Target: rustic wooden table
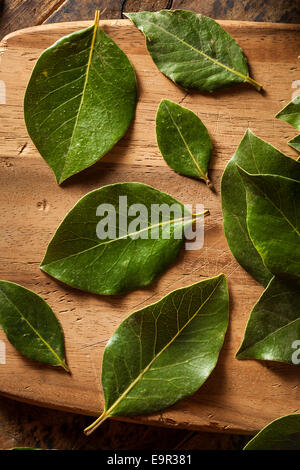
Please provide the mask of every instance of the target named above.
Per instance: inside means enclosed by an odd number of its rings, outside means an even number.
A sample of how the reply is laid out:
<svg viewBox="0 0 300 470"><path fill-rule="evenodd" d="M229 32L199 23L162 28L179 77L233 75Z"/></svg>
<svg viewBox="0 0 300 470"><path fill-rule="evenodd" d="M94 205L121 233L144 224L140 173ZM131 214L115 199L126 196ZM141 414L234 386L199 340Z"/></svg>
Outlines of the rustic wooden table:
<svg viewBox="0 0 300 470"><path fill-rule="evenodd" d="M247 437L204 433L185 430L170 429L110 421L104 424L100 431L88 438L83 435L82 429L90 422L90 418L44 409L15 402L0 397L0 449L22 446L63 449L129 449L158 449L240 449L248 439ZM181 8L190 9L218 19L227 19L300 23L300 6L293 0L255 0L146 0L142 1L132 0L101 0L97 1L81 0L32 0L28 1L18 0L0 0L0 39L8 33L24 27L56 22L88 19L92 19L96 8L101 10L103 18L121 18L124 11L157 10L164 8Z"/></svg>

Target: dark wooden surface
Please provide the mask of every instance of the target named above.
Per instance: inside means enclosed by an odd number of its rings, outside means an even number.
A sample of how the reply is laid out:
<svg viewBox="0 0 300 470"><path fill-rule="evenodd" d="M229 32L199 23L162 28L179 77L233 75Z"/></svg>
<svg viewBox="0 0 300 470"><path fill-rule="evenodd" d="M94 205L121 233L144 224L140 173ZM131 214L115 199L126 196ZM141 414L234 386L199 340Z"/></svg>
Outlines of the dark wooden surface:
<svg viewBox="0 0 300 470"><path fill-rule="evenodd" d="M83 435L82 429L90 422L90 418L49 410L14 402L5 398L0 398L0 449L22 446L63 449L129 449L157 449L240 449L249 438L241 436L233 436L145 426L119 422L111 420L104 424L95 434L88 438ZM293 0L148 0L143 1L131 0L101 0L97 1L81 0L32 0L28 1L16 0L0 1L0 39L9 32L25 27L46 23L87 19L93 19L95 8L101 8L102 18L121 18L124 11L157 10L164 8L184 8L193 10L218 19L226 19L281 22L300 23L300 2Z"/></svg>
<svg viewBox="0 0 300 470"><path fill-rule="evenodd" d="M20 0L0 0L0 39L6 34L12 31L29 26L64 21L92 19L96 8L101 9L101 18L122 18L122 13L130 11L150 10L154 11L164 8L186 8L217 19L225 19L280 22L293 23L300 23L300 0L144 0L140 1L136 0L37 0L24 1Z"/></svg>

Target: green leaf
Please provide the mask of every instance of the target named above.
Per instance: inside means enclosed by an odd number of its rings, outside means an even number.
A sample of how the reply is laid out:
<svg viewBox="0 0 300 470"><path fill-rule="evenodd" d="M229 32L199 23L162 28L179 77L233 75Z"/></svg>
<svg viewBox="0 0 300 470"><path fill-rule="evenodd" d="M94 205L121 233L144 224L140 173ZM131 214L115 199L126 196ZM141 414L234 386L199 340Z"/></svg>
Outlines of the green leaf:
<svg viewBox="0 0 300 470"><path fill-rule="evenodd" d="M292 357L295 352L294 346L300 338L300 314L299 310L300 300L300 295L299 286L289 281L288 282L274 277L271 281L254 307L251 313L247 326L242 344L237 354L237 358L242 359L248 358L286 362L292 364L296 364Z"/></svg>
<svg viewBox="0 0 300 470"><path fill-rule="evenodd" d="M164 159L170 167L180 174L193 177L204 180L209 185L211 185L207 174L209 161L211 156L212 146L211 140L205 126L195 113L171 101L164 99L160 103L156 117L156 133L158 145Z"/></svg>
<svg viewBox="0 0 300 470"><path fill-rule="evenodd" d="M212 19L186 10L164 10L156 12L149 12L129 13L125 15L145 34L147 48L152 58L159 70L176 83L187 89L197 89L201 91L209 91L243 82L248 82L260 90L262 86L249 77L246 58L238 44L221 26Z"/></svg>
<svg viewBox="0 0 300 470"><path fill-rule="evenodd" d="M274 175L251 175L238 167L246 188L247 200L247 225L252 242L259 253L265 265L272 274L292 278L300 277L300 182L286 177Z"/></svg>
<svg viewBox="0 0 300 470"><path fill-rule="evenodd" d="M6 334L8 339L11 343L20 353L29 358L41 362L55 366L61 366L68 372L68 368L65 361L64 342L63 333L60 325L52 310L46 302L39 296L33 292L17 284L6 281L0 281L0 326Z"/></svg>
<svg viewBox="0 0 300 470"><path fill-rule="evenodd" d="M192 225L191 212L174 198L147 185L139 183L118 183L95 190L84 196L67 215L59 227L48 247L41 269L57 279L73 287L99 294L112 294L132 290L147 285L174 261L184 242L184 230ZM108 216L107 231L111 225L115 229L109 237L99 236L99 224L103 224ZM98 212L102 204L110 205L105 213ZM125 198L125 207L119 204L120 197ZM144 215L135 204L142 204ZM101 220L98 216L109 214ZM135 210L129 215L129 207ZM165 215L160 210L167 208ZM171 209L175 203L175 212Z"/></svg>
<svg viewBox="0 0 300 470"><path fill-rule="evenodd" d="M289 141L288 143L291 147L295 149L299 152L300 152L300 134L298 135Z"/></svg>
<svg viewBox="0 0 300 470"><path fill-rule="evenodd" d="M300 95L298 95L275 116L276 118L281 120L287 122L300 131Z"/></svg>
<svg viewBox="0 0 300 470"><path fill-rule="evenodd" d="M251 240L249 234L246 220L247 212L246 193L242 178L238 171L236 164L249 173L253 174L266 173L278 174L296 179L300 179L300 165L291 158L286 156L271 145L256 136L248 129L245 134L233 157L228 163L222 176L221 187L223 218L224 229L228 244L231 251L241 266L265 287L273 276L266 267Z"/></svg>
<svg viewBox="0 0 300 470"><path fill-rule="evenodd" d="M300 450L300 414L295 413L276 419L264 428L245 446L244 450Z"/></svg>
<svg viewBox="0 0 300 470"><path fill-rule="evenodd" d="M25 94L24 109L25 120L28 132L38 150L54 172L58 183L62 183L66 179L93 164L109 151L124 134L134 115L137 97L136 80L134 71L126 55L98 26L99 18L97 13L94 25L66 36L44 51L36 63Z"/></svg>
<svg viewBox="0 0 300 470"><path fill-rule="evenodd" d="M202 281L190 286L173 291L159 301L134 313L122 322L108 342L104 352L102 370L102 382L105 398L105 410L99 419L85 430L88 435L110 416L122 416L152 413L164 409L196 391L205 381L216 365L228 324L228 291L225 275L221 275Z"/></svg>

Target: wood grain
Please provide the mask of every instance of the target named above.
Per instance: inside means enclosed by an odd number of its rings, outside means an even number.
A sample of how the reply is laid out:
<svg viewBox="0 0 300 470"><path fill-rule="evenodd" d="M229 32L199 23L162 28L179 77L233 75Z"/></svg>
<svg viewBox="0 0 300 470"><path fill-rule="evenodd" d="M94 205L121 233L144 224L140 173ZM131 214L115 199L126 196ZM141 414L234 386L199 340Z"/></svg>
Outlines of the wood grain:
<svg viewBox="0 0 300 470"><path fill-rule="evenodd" d="M292 85L300 77L297 56L300 26L231 22L220 22L239 41L250 61L252 75L266 87L264 95L245 85L209 94L187 93L174 85L156 69L146 50L143 37L127 20L121 21L103 21L101 25L129 56L137 72L140 98L135 121L126 135L102 161L58 187L51 171L35 149L28 136L23 122L22 101L26 84L35 61L42 50L63 35L86 26L86 22L41 26L10 35L3 41L0 77L7 86L7 104L0 106L1 204L4 222L1 227L1 278L17 282L42 295L54 309L64 328L71 375L34 363L21 357L6 341L4 334L0 331L0 339L7 343L7 364L0 366L0 390L3 394L24 401L85 414L97 414L103 407L100 379L101 356L106 342L120 321L135 309L151 303L173 289L222 272L228 276L231 299L231 324L218 366L199 392L162 413L137 419L138 422L221 432L253 432L280 415L296 411L299 403L298 368L288 365L235 360L234 356L241 340L250 310L262 291L261 287L242 270L229 252L222 228L219 187L221 173L248 125L257 134L291 155L296 156L285 142L296 133L287 124L275 120L273 116L291 97ZM81 293L58 283L41 272L38 267L53 232L66 213L83 194L104 184L133 180L151 184L187 203L202 203L212 211L206 225L204 248L200 251L183 252L176 263L150 287L126 295L105 297ZM157 106L164 97L183 103L199 115L207 126L214 143L211 175L218 192L214 195L204 184L176 175L165 163L156 147L154 125Z"/></svg>

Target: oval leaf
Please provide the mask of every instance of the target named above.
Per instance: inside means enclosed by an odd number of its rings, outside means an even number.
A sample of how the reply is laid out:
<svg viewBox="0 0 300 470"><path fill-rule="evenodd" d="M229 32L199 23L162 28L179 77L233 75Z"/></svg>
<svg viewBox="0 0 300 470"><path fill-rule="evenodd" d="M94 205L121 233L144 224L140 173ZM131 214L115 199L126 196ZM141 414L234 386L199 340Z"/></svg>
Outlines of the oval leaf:
<svg viewBox="0 0 300 470"><path fill-rule="evenodd" d="M160 103L156 117L156 133L158 146L161 152L163 157L169 166L182 175L189 176L204 180L209 185L211 185L207 174L209 161L211 156L212 146L210 137L206 128L198 116L188 109L181 106L171 101L165 99Z"/></svg>
<svg viewBox="0 0 300 470"><path fill-rule="evenodd" d="M292 364L298 364L294 357L297 353L295 345L300 347L300 314L299 310L300 300L300 295L299 286L294 284L290 281L287 282L281 279L273 278L252 310L243 341L241 346L237 354L237 358L241 359L248 358L286 362Z"/></svg>
<svg viewBox="0 0 300 470"><path fill-rule="evenodd" d="M164 409L196 391L205 381L216 365L228 324L228 291L225 275L221 275L202 281L190 286L173 291L159 301L134 313L122 322L108 342L104 352L102 370L102 382L105 398L105 411L95 423L85 430L88 435L110 416L120 416L152 413Z"/></svg>
<svg viewBox="0 0 300 470"><path fill-rule="evenodd" d="M242 50L233 38L217 23L213 19L186 10L163 10L158 12L142 12L125 14L140 30L146 37L147 48L152 58L159 70L176 83L187 89L191 88L203 91L209 91L243 82L248 82L260 90L262 86L249 77L248 72L247 62Z"/></svg>
<svg viewBox="0 0 300 470"><path fill-rule="evenodd" d="M192 225L191 212L174 198L147 185L139 183L119 183L106 186L91 192L82 198L68 214L59 227L48 247L41 269L57 279L73 287L99 294L113 294L138 288L147 285L174 261L184 242L184 230ZM103 232L106 222L108 228ZM99 219L107 213L107 217Z"/></svg>
<svg viewBox="0 0 300 470"><path fill-rule="evenodd" d="M287 122L300 131L300 95L298 95L275 116L276 118L281 120Z"/></svg>
<svg viewBox="0 0 300 470"><path fill-rule="evenodd" d="M92 165L111 149L126 131L134 115L137 97L135 73L125 53L98 26L98 14L94 26L71 34L61 39L42 53L35 66L25 94L24 109L25 120L28 132L38 150L54 172L58 183L62 182L72 175Z"/></svg>
<svg viewBox="0 0 300 470"><path fill-rule="evenodd" d="M300 276L300 182L285 177L274 175L251 175L240 168L238 168L245 184L247 196L247 224L250 236L253 243L268 270L275 275L291 278Z"/></svg>
<svg viewBox="0 0 300 470"><path fill-rule="evenodd" d="M245 446L244 450L300 450L300 414L295 413L276 419L264 428Z"/></svg>
<svg viewBox="0 0 300 470"><path fill-rule="evenodd" d="M221 184L221 188L223 219L223 225L228 244L231 251L241 266L265 287L273 276L265 266L249 235L246 219L247 213L246 192L242 178L238 171L236 164L249 173L253 174L266 173L278 174L300 180L300 164L291 158L286 156L274 147L256 136L248 129L245 134L236 151L232 158L228 163L223 174Z"/></svg>
<svg viewBox="0 0 300 470"><path fill-rule="evenodd" d="M67 372L68 370L65 359L63 332L59 323L52 310L46 302L39 296L33 292L17 284L6 281L0 281L0 326L6 334L8 339L15 348L26 357L41 362L55 366L62 366Z"/></svg>

